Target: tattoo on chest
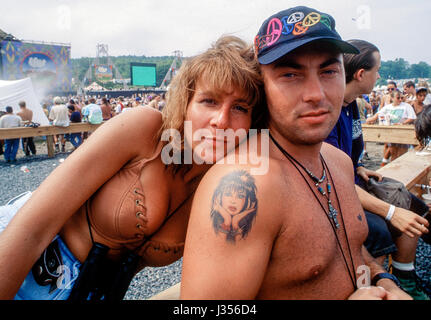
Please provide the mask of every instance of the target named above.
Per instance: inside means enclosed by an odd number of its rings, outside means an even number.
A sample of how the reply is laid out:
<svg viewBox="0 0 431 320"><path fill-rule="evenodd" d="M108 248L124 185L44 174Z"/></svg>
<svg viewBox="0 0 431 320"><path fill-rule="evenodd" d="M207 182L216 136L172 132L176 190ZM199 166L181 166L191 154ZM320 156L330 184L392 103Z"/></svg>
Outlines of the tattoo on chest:
<svg viewBox="0 0 431 320"><path fill-rule="evenodd" d="M230 173L223 177L219 183L213 195L210 215L215 232L223 234L228 242L234 243L238 240L245 239L251 230L252 226L257 214L258 203L256 193L257 191L254 178L247 172L242 170Z"/></svg>

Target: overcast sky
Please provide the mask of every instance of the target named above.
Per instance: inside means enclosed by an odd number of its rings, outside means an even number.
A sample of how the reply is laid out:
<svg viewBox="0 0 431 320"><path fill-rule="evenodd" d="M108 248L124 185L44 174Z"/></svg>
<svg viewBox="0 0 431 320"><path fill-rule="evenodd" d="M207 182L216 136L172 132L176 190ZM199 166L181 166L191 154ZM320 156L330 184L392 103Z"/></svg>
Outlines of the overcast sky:
<svg viewBox="0 0 431 320"><path fill-rule="evenodd" d="M306 5L330 14L335 18L338 31L343 39L362 39L372 42L380 48L383 60L392 60L401 56L411 63L424 61L431 65L431 1L427 0L353 0L299 1L277 0L78 0L17 0L13 1L1 0L0 29L20 39L39 41L70 43L72 48L72 57L95 56L97 43L109 45L109 55L144 55L149 56L172 55L173 51L180 50L187 57L201 52L223 34L234 34L251 43L263 20L281 10L298 5Z"/></svg>

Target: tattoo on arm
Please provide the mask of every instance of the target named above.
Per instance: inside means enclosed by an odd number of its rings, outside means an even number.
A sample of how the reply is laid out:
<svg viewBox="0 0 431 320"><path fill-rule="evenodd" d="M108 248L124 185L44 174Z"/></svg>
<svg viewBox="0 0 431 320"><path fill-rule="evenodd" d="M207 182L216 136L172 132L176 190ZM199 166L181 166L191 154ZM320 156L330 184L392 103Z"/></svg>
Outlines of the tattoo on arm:
<svg viewBox="0 0 431 320"><path fill-rule="evenodd" d="M221 233L225 235L228 242L235 243L237 239L245 239L250 231L257 214L258 203L256 193L257 191L254 178L246 171L243 170L230 173L222 178L215 191L212 198L212 203L210 216L211 216L213 227L216 233Z"/></svg>

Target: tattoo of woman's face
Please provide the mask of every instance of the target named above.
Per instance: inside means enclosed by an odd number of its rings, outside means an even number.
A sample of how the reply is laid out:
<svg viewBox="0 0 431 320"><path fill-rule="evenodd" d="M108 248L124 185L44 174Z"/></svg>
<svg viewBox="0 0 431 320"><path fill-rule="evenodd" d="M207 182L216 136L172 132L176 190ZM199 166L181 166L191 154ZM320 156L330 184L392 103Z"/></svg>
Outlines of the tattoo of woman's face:
<svg viewBox="0 0 431 320"><path fill-rule="evenodd" d="M215 191L212 198L211 214L210 214L215 232L224 234L226 237L226 241L235 243L237 239L244 239L250 231L257 213L257 202L255 180L248 172L242 170L230 173L222 178Z"/></svg>

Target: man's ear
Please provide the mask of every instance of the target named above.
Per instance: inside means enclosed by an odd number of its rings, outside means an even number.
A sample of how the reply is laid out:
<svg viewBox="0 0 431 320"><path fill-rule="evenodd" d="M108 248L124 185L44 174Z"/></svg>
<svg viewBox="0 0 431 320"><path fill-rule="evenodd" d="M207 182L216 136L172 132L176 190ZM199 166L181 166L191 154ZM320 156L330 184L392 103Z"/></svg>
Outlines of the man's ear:
<svg viewBox="0 0 431 320"><path fill-rule="evenodd" d="M354 77L353 78L358 81L362 81L362 79L364 75L365 69L361 69L357 70L354 74Z"/></svg>

